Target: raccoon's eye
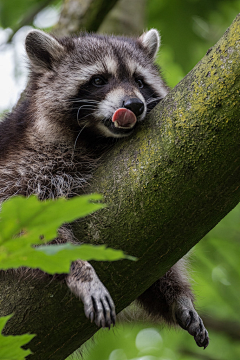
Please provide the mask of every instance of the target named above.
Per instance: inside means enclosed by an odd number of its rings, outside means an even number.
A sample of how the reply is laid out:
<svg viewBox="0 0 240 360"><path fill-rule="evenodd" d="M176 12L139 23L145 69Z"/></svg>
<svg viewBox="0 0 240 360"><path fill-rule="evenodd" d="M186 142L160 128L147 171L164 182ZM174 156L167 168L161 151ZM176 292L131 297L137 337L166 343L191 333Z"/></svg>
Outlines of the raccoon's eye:
<svg viewBox="0 0 240 360"><path fill-rule="evenodd" d="M135 80L138 85L139 88L143 88L144 87L144 83L142 79L138 78L135 79Z"/></svg>
<svg viewBox="0 0 240 360"><path fill-rule="evenodd" d="M93 77L91 81L91 83L95 86L99 87L104 85L108 82L107 81L104 77L98 75L98 76Z"/></svg>

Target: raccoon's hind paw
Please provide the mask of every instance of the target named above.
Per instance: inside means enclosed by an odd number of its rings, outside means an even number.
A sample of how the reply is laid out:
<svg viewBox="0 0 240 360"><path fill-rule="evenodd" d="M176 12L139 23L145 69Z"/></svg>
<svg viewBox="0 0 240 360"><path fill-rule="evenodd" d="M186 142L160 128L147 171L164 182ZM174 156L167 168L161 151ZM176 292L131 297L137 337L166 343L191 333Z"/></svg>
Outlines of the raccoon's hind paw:
<svg viewBox="0 0 240 360"><path fill-rule="evenodd" d="M190 335L194 337L196 344L200 347L204 347L204 350L208 346L209 342L208 332L204 326L203 322L194 308L191 299L187 298L181 298L175 303L174 308L175 314L175 318L177 322L183 329L188 331Z"/></svg>
<svg viewBox="0 0 240 360"><path fill-rule="evenodd" d="M208 333L203 324L202 320L199 316L195 310L186 310L186 309L181 311L176 314L176 318L178 323L183 329L188 331L190 335L194 336L195 341L198 346L200 347L204 347L204 349L208 346L209 342L209 340Z"/></svg>

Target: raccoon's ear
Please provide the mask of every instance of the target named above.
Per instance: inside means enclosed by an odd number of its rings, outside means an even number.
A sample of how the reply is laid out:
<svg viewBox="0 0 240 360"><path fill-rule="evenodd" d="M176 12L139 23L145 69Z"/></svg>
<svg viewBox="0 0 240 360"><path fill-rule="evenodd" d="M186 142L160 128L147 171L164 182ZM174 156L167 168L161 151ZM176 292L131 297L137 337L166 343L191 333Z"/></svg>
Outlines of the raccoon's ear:
<svg viewBox="0 0 240 360"><path fill-rule="evenodd" d="M31 30L28 34L25 41L25 45L27 54L30 60L33 67L34 71L41 73L47 70L51 70L53 63L59 60L62 56L64 52L64 48L56 39L40 30Z"/></svg>
<svg viewBox="0 0 240 360"><path fill-rule="evenodd" d="M147 51L149 56L154 60L156 56L160 46L160 40L161 38L159 33L156 29L152 29L147 32L143 33L139 38L140 41L144 47Z"/></svg>

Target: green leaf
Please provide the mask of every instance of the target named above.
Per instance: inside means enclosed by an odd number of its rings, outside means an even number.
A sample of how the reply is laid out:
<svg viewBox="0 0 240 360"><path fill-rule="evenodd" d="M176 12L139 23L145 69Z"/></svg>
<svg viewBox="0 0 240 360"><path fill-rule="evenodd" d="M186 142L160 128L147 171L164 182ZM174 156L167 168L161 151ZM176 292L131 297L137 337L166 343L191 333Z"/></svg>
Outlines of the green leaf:
<svg viewBox="0 0 240 360"><path fill-rule="evenodd" d="M25 350L20 347L28 343L35 335L26 334L19 336L5 336L1 334L4 327L6 323L13 315L14 314L3 317L0 318L0 359L3 360L24 360L26 356L27 356L33 353L29 350Z"/></svg>
<svg viewBox="0 0 240 360"><path fill-rule="evenodd" d="M86 260L105 261L114 261L122 259L136 260L134 257L126 255L120 250L116 250L106 247L105 245L97 246L87 244L81 245L62 244L58 245L41 246L36 248L31 248L31 240L29 245L25 244L25 246L21 247L15 252L12 245L13 250L9 252L8 242L5 247L0 248L0 269L17 268L22 266L40 269L51 274L60 273L69 273L71 262L78 259ZM22 237L14 240L19 242L21 244Z"/></svg>
<svg viewBox="0 0 240 360"><path fill-rule="evenodd" d="M30 196L28 199L21 196L17 196L10 199L3 203L2 207L1 218L0 246L14 236L24 231L24 238L27 239L30 237L35 241L31 242L36 244L40 242L39 236L44 237L44 241L49 241L53 239L57 236L57 229L64 223L68 223L85 216L106 206L104 204L93 202L91 201L98 201L103 198L97 194L93 194L76 197L69 200L62 198L54 200L39 201L36 196Z"/></svg>
<svg viewBox="0 0 240 360"><path fill-rule="evenodd" d="M56 200L40 201L34 196L28 198L20 197L15 197L3 203L0 226L0 269L17 268L21 266L34 268L38 268L51 274L58 273L69 273L71 262L78 259L86 260L113 261L125 258L126 259L135 260L135 258L126 255L120 250L114 250L103 246L62 244L58 245L49 245L34 247L31 245L41 244L40 235L47 241L54 239L57 235L57 230L63 223L70 222L78 218L91 213L96 210L104 207L105 205L98 203L93 203L92 201L100 200L101 196L93 193L92 195L76 197L70 200L60 199ZM16 235L23 233L23 235L16 237Z"/></svg>
<svg viewBox="0 0 240 360"><path fill-rule="evenodd" d="M88 261L92 260L99 261L114 261L122 259L136 260L135 258L124 254L122 250L116 250L108 248L104 245L96 246L87 244L81 245L74 245L67 243L67 244L44 246L39 247L34 250L40 251L43 262L46 258L46 262L42 266L44 267L44 271L52 273L52 263L54 263L54 272L64 273L69 272L71 262L75 260L80 259ZM48 261L48 257L51 256ZM50 259L51 263L48 263Z"/></svg>

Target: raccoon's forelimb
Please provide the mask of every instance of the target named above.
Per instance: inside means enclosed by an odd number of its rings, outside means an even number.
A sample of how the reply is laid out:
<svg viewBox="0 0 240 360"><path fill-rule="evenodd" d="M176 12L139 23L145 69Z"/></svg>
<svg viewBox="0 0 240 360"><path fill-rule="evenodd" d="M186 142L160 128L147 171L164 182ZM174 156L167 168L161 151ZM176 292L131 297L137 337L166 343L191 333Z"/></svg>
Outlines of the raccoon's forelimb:
<svg viewBox="0 0 240 360"><path fill-rule="evenodd" d="M90 319L92 323L94 320L98 327L106 327L110 328L111 324L115 325L116 320L115 305L108 291L100 280L91 264L86 261L80 260L75 260L71 265L70 272L65 279L68 286L72 293L74 293L77 297L81 299L84 305L84 310L86 317ZM65 243L67 242L77 244L79 243L74 236L71 227L65 224L58 229L58 238L52 241L52 243Z"/></svg>
<svg viewBox="0 0 240 360"><path fill-rule="evenodd" d="M114 303L108 291L102 283L98 277L94 269L88 262L80 260L72 262L70 274L66 277L66 282L71 291L78 297L82 300L86 317L90 319L92 323L95 320L96 325L100 327L106 327L110 328L111 324L115 325L116 320L116 316Z"/></svg>
<svg viewBox="0 0 240 360"><path fill-rule="evenodd" d="M181 259L162 277L158 280L137 299L150 316L152 316L156 319L164 319L167 323L175 325L177 324L190 333L194 338L198 346L206 348L209 343L208 333L204 326L201 318L200 318L193 305L194 296L193 295L185 273L184 264L185 260Z"/></svg>

